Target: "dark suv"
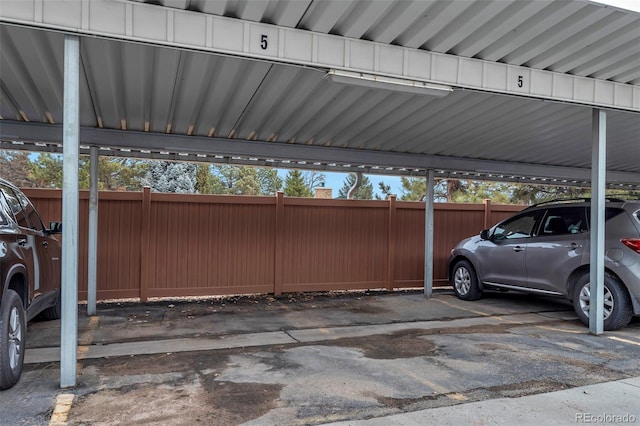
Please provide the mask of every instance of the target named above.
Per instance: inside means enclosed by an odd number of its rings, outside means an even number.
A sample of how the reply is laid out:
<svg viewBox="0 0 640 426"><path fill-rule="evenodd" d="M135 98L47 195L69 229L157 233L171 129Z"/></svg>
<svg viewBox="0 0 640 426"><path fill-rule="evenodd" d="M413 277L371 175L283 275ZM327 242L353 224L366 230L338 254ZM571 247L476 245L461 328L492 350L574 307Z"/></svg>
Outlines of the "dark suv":
<svg viewBox="0 0 640 426"><path fill-rule="evenodd" d="M60 242L51 236L61 231L61 224L52 222L51 229L46 228L32 204L20 190L5 180L0 179L0 366L0 391L12 387L20 378L24 358L26 323L39 314L46 319L58 319L60 315L60 263L61 251Z"/></svg>
<svg viewBox="0 0 640 426"><path fill-rule="evenodd" d="M461 241L452 251L448 271L456 294L460 299L471 300L479 299L484 289L515 290L547 295L563 296L571 300L578 316L583 323L588 324L590 304L590 199L544 202L528 208L476 236ZM634 315L640 315L640 201L627 201L610 199L606 201L605 226L604 330L613 330L626 326Z"/></svg>

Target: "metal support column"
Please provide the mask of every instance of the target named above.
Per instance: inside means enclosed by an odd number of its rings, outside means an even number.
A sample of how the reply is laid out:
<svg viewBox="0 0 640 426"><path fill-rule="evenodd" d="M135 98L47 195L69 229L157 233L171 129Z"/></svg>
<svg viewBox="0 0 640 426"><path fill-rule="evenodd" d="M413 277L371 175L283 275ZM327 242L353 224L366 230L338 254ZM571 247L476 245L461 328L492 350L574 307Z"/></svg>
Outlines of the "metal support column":
<svg viewBox="0 0 640 426"><path fill-rule="evenodd" d="M98 176L99 148L96 146L91 146L90 151L90 186L89 209L88 259L88 286L87 309L87 315L92 316L96 315L97 283L97 274L98 226Z"/></svg>
<svg viewBox="0 0 640 426"><path fill-rule="evenodd" d="M77 326L78 320L77 311L78 277L79 191L78 175L79 159L79 63L80 41L78 36L66 35L64 41L63 147L63 185L62 214L63 226L62 249L62 295L60 383L61 387L71 387L76 385L77 335Z"/></svg>
<svg viewBox="0 0 640 426"><path fill-rule="evenodd" d="M592 173L591 222L590 259L590 300L589 323L590 332L597 335L603 333L604 287L604 272L605 202L606 167L606 112L598 109L593 109L592 118Z"/></svg>
<svg viewBox="0 0 640 426"><path fill-rule="evenodd" d="M434 228L434 171L428 169L426 183L425 208L425 248L424 281L424 294L426 298L431 297L432 293L434 272L433 267Z"/></svg>

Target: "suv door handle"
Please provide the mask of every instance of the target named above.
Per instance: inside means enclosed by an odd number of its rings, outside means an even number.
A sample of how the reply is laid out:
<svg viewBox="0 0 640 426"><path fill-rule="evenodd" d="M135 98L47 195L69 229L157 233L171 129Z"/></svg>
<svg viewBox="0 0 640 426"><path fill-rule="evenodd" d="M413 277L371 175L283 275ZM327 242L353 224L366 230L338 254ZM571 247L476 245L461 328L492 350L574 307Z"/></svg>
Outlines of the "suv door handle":
<svg viewBox="0 0 640 426"><path fill-rule="evenodd" d="M578 248L582 248L582 245L579 245L575 243L571 243L571 245L563 246L571 250L576 250Z"/></svg>
<svg viewBox="0 0 640 426"><path fill-rule="evenodd" d="M525 250L526 249L520 246L517 246L512 249L516 252L521 252Z"/></svg>

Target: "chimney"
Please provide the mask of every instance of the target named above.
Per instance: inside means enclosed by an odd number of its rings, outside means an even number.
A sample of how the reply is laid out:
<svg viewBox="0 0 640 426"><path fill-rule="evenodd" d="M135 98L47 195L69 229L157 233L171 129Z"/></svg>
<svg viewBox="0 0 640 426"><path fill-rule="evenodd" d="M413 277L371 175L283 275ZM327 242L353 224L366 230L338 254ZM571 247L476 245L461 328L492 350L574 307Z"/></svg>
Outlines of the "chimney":
<svg viewBox="0 0 640 426"><path fill-rule="evenodd" d="M330 188L320 187L316 187L315 190L315 198L324 199L332 199L332 189Z"/></svg>

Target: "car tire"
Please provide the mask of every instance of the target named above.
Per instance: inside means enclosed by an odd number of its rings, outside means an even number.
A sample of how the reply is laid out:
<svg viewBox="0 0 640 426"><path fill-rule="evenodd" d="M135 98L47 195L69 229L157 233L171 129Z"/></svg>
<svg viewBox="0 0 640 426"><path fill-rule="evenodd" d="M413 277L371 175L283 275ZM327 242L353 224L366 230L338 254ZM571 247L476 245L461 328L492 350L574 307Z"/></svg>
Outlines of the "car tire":
<svg viewBox="0 0 640 426"><path fill-rule="evenodd" d="M452 275L454 292L458 298L465 300L476 300L482 297L482 291L479 287L478 282L478 278L474 268L468 260L460 260L454 266Z"/></svg>
<svg viewBox="0 0 640 426"><path fill-rule="evenodd" d="M59 290L57 295L55 305L48 308L41 312L41 318L47 321L55 320L60 319L61 315L61 293Z"/></svg>
<svg viewBox="0 0 640 426"><path fill-rule="evenodd" d="M5 291L0 309L0 390L8 389L16 384L20 378L22 372L24 357L26 326L26 322L25 313L22 301L16 292L10 289Z"/></svg>
<svg viewBox="0 0 640 426"><path fill-rule="evenodd" d="M633 313L630 299L626 289L621 282L609 274L605 274L604 281L604 315L603 330L616 330L625 327L633 317ZM585 325L589 325L590 293L590 273L585 273L578 281L574 289L572 299L575 311L579 318Z"/></svg>

